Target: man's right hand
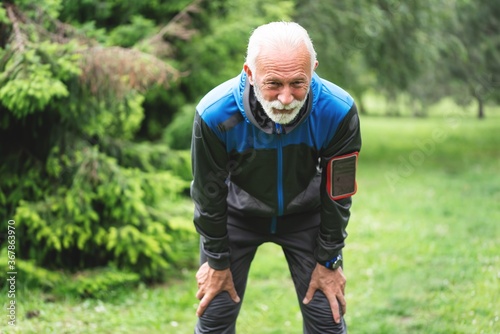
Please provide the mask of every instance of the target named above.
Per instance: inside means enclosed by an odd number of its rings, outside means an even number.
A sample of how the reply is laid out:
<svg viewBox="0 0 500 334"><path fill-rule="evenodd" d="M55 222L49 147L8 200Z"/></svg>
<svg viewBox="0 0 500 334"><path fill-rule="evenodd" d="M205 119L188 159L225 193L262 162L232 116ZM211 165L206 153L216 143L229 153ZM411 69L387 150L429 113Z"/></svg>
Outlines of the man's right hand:
<svg viewBox="0 0 500 334"><path fill-rule="evenodd" d="M202 315L214 297L218 295L220 292L227 291L235 303L239 303L240 299L235 289L230 269L216 270L210 267L206 261L199 269L196 275L198 286L198 290L196 296L200 301L196 314L199 318Z"/></svg>

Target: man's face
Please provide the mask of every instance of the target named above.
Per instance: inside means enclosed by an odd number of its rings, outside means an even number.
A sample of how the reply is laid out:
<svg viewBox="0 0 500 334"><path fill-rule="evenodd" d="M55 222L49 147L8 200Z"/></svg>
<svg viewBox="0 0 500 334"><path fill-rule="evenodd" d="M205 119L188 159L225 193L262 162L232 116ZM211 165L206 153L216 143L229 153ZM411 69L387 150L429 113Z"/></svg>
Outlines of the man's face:
<svg viewBox="0 0 500 334"><path fill-rule="evenodd" d="M312 74L309 54L305 46L293 54L282 52L272 54L268 52L263 51L259 57L256 66L256 70L252 73L246 64L244 69L247 73L251 84L253 84L257 100L260 102L267 115L276 123L287 124L293 121L306 101L307 95L309 91Z"/></svg>
<svg viewBox="0 0 500 334"><path fill-rule="evenodd" d="M270 101L266 100L264 97L262 90L257 82L254 86L254 91L257 99L262 106L265 112L275 123L284 124L288 124L292 122L296 117L300 111L300 110L306 101L306 99L300 100L293 98L290 104L286 105L284 104L278 99Z"/></svg>

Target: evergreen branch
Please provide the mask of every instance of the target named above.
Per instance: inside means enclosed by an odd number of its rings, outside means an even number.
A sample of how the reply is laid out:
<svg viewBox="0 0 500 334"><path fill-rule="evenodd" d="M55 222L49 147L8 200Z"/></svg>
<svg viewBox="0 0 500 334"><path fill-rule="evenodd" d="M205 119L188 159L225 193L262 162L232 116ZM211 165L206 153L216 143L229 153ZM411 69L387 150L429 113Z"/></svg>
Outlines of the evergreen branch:
<svg viewBox="0 0 500 334"><path fill-rule="evenodd" d="M203 0L195 0L187 6L169 21L166 25L162 27L158 33L146 39L142 40L139 44L153 46L153 52L156 56L161 57L170 56L172 49L169 43L165 41L165 36L171 36L179 38L183 40L189 40L197 31L189 27L192 21L191 15L200 11L201 10L199 6Z"/></svg>
<svg viewBox="0 0 500 334"><path fill-rule="evenodd" d="M19 25L19 20L15 12L14 5L10 4L6 4L6 6L7 14L12 23L14 32L14 42L15 40L14 48L18 48L18 50L22 53L25 51L26 39L25 35L22 32Z"/></svg>
<svg viewBox="0 0 500 334"><path fill-rule="evenodd" d="M20 23L32 25L39 36L57 44L64 45L76 39L83 49L77 52L83 55L80 65L81 70L80 81L88 87L91 93L100 97L112 96L115 92L118 97L123 97L131 90L144 92L153 85L162 85L168 89L171 80L176 80L181 74L175 68L153 55L136 50L119 47L107 47L99 46L97 41L90 39L79 33L76 28L51 17L38 7L36 22L24 17L14 4L6 4L8 16L12 23L13 29L13 43L15 52L23 53L30 45L27 35ZM187 38L193 32L185 27L190 23L189 14L198 10L198 5L201 0L196 0L175 16L167 26L162 29L162 34L174 32L183 38ZM55 30L50 32L41 24L40 20L49 21ZM0 79L2 80L11 75L16 66L5 73ZM12 55L11 53L6 59L2 59L0 64L6 62ZM162 47L168 47L168 43L161 42ZM159 34L158 37L151 40L161 39Z"/></svg>
<svg viewBox="0 0 500 334"><path fill-rule="evenodd" d="M42 36L46 37L51 41L60 44L66 44L70 42L73 38L78 40L81 44L90 45L95 45L98 43L96 41L88 37L83 33L81 33L78 29L71 25L60 21L51 17L50 15L42 15L45 13L41 12L40 15L45 21L48 21L55 26L55 32L50 31L37 22L29 22L37 27L37 32Z"/></svg>
<svg viewBox="0 0 500 334"><path fill-rule="evenodd" d="M92 94L100 94L111 91L115 92L119 96L123 96L131 89L141 92L143 92L153 85L163 85L168 88L170 80L176 80L180 73L170 65L151 55L137 50L118 47L92 47L83 51L81 81L88 86Z"/></svg>
<svg viewBox="0 0 500 334"><path fill-rule="evenodd" d="M177 14L176 16L155 35L150 38L150 42L158 42L162 40L165 35L169 35L177 37L185 40L189 40L196 32L194 29L190 29L187 27L191 22L191 14L195 13L200 11L199 5L204 0L194 0L194 1Z"/></svg>

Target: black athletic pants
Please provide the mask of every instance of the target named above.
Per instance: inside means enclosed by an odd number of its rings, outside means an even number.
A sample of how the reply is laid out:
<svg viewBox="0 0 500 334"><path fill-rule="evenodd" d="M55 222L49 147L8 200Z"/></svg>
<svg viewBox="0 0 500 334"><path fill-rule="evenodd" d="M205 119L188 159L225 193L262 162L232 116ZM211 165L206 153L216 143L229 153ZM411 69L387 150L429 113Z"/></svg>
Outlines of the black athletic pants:
<svg viewBox="0 0 500 334"><path fill-rule="evenodd" d="M286 257L298 298L303 318L303 333L312 334L347 333L346 326L344 320L339 324L334 322L332 312L328 301L324 294L318 290L308 305L304 305L302 301L307 291L312 272L316 265L313 253L319 226L319 215L314 215L314 219L307 219L307 224L297 225L291 230L285 226L286 221L281 222L274 234L269 233L270 229L265 226L267 223L252 224L230 217L228 225L228 229L231 251L231 270L236 290L241 299L241 303L234 303L227 292L223 292L214 298L196 324L195 334L207 333L228 334L235 334L236 322L244 295L250 266L259 245L269 241L281 246ZM248 328L249 332L258 333L262 331L259 324L255 322L255 329ZM202 265L207 260L201 252L200 261ZM310 224L312 220L317 223Z"/></svg>

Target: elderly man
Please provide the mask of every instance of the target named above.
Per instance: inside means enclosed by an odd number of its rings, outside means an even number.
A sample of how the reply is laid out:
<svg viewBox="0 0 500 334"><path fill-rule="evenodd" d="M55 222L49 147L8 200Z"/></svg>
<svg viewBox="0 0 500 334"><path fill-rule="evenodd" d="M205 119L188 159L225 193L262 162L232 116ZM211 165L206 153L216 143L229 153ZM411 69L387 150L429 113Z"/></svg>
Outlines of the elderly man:
<svg viewBox="0 0 500 334"><path fill-rule="evenodd" d="M196 297L201 300L197 312L199 318L194 333L234 333L251 263L258 247L265 242L272 242L282 247L291 273L303 317L303 333L346 333L346 326L342 316L347 311L344 290L346 281L342 268L342 254L351 205L351 197L356 191L356 169L361 140L357 109L351 96L338 86L321 78L314 72L318 64L315 50L306 30L294 22L274 22L259 27L252 33L248 45L246 61L240 74L209 92L198 104L193 128L192 151L193 180L191 194L195 204L194 222L200 237L200 255L201 265L196 276L199 288Z"/></svg>

